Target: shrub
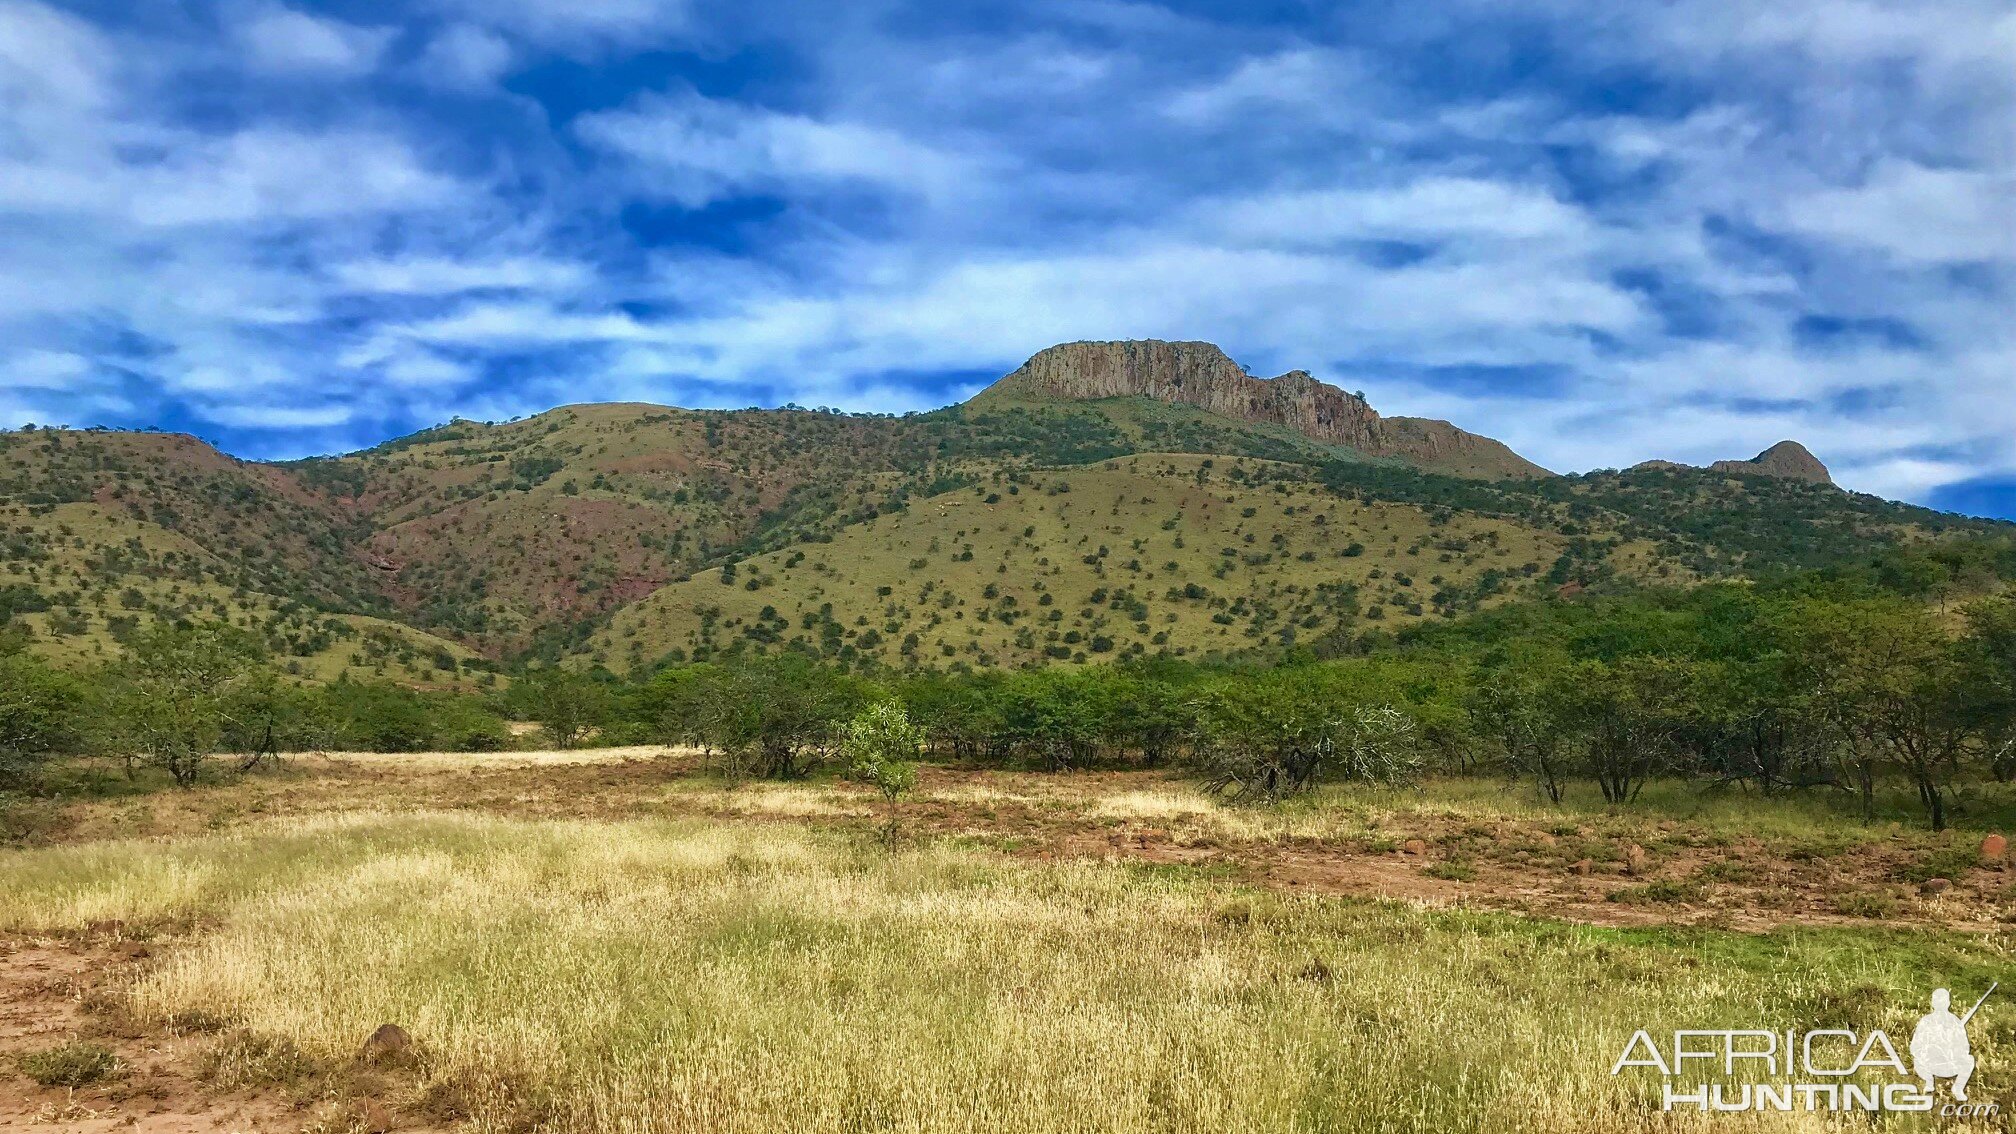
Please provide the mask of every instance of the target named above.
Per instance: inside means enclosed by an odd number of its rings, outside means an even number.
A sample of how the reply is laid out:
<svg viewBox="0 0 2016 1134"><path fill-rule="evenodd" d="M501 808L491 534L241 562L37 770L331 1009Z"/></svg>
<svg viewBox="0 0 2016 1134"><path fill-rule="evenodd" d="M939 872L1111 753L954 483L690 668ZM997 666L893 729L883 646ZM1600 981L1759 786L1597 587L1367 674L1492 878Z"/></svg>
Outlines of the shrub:
<svg viewBox="0 0 2016 1134"><path fill-rule="evenodd" d="M895 701L883 701L870 706L843 726L839 745L849 778L876 786L890 801L914 788L916 780L916 759L924 746L924 731L911 722L902 704Z"/></svg>
<svg viewBox="0 0 2016 1134"><path fill-rule="evenodd" d="M80 1041L74 1041L57 1047L28 1053L20 1057L19 1064L23 1073L44 1087L81 1087L112 1076L120 1070L120 1064L115 1054L104 1047Z"/></svg>

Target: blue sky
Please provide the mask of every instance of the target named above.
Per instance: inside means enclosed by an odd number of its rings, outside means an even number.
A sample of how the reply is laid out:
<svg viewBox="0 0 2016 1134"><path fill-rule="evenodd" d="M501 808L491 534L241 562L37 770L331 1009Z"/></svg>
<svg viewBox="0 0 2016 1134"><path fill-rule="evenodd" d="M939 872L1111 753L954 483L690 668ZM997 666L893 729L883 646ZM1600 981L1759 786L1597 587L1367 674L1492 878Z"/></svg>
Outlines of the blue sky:
<svg viewBox="0 0 2016 1134"><path fill-rule="evenodd" d="M708 3L701 0L0 1L0 423L177 427L259 458L345 450L458 415L494 420L591 399L728 407L786 402L892 412L947 404L1058 340L1143 337L1211 339L1261 374L1299 367L1368 396L1382 412L1447 417L1561 471L1749 455L1786 436L1803 440L1852 488L1977 512L2016 516L2016 14L2004 0L1364 3Z"/></svg>

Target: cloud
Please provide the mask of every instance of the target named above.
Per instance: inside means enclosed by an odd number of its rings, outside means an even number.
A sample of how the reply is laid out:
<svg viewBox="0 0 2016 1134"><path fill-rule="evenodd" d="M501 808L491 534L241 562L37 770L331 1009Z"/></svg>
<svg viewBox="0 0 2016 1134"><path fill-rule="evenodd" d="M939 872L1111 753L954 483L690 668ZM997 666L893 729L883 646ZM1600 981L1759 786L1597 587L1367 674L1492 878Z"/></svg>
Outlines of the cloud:
<svg viewBox="0 0 2016 1134"><path fill-rule="evenodd" d="M591 145L635 161L642 169L635 183L640 192L667 197L692 208L744 191L767 191L794 184L864 184L926 196L942 194L967 181L973 171L966 161L888 130L851 122L832 122L709 99L690 91L671 95L649 96L624 109L589 115L576 122L576 132Z"/></svg>
<svg viewBox="0 0 2016 1134"><path fill-rule="evenodd" d="M93 371L92 362L80 355L64 351L30 350L0 361L0 387L60 391L74 388Z"/></svg>
<svg viewBox="0 0 2016 1134"><path fill-rule="evenodd" d="M925 409L1058 339L1152 336L1214 339L1260 371L1306 367L1394 412L1449 417L1559 469L1746 456L1787 435L1806 441L1849 485L1934 499L1948 483L2016 480L2015 240L2011 237L2016 16L1996 0L1796 0L1765 6L1716 0L1602 7L1580 0L1416 10L1377 0L1348 19L1310 10L1208 11L1143 2L922 9L903 5L692 5L641 0L437 0L371 28L328 0L196 0L148 15L0 0L0 412L117 423L199 418L254 456L357 441L452 415L503 416L594 398Z"/></svg>
<svg viewBox="0 0 2016 1134"><path fill-rule="evenodd" d="M336 20L320 18L279 5L264 5L251 9L232 29L253 70L279 75L359 75L373 70L395 34L389 29L366 29Z"/></svg>
<svg viewBox="0 0 2016 1134"><path fill-rule="evenodd" d="M353 291L408 295L444 295L483 290L519 290L564 291L578 287L590 279L591 271L581 263L534 256L509 256L490 259L466 259L444 256L429 256L351 261L333 266L330 274L343 287Z"/></svg>
<svg viewBox="0 0 2016 1134"><path fill-rule="evenodd" d="M485 24L527 39L569 51L628 44L662 42L689 25L687 0L434 0L437 7L475 23Z"/></svg>
<svg viewBox="0 0 2016 1134"><path fill-rule="evenodd" d="M1929 264L1987 260L2016 262L2016 174L1932 168L1894 158L1877 164L1857 186L1822 189L1792 203L1780 220L1786 227L1839 243L1869 248L1906 262Z"/></svg>
<svg viewBox="0 0 2016 1134"><path fill-rule="evenodd" d="M510 70L516 60L516 53L507 39L501 35L473 24L457 23L441 31L430 40L416 65L416 73L424 81L454 87L482 87L497 82Z"/></svg>

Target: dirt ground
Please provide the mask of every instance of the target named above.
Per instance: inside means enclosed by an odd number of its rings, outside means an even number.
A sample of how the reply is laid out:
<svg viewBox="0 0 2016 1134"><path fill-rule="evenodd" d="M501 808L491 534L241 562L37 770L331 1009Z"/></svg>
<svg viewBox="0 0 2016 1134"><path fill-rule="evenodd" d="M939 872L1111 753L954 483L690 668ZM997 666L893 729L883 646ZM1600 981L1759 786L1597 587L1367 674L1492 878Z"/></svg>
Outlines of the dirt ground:
<svg viewBox="0 0 2016 1134"><path fill-rule="evenodd" d="M1213 808L1179 775L1155 770L1088 771L1057 774L925 766L915 793L893 804L844 780L734 787L699 775L700 754L686 749L624 748L535 753L381 755L335 754L292 757L281 770L203 788L69 805L46 838L62 842L199 834L268 816L385 809L471 810L530 818L609 819L685 816L868 829L908 837L948 837L1027 858L1091 857L1152 865L1182 865L1282 891L1403 900L1429 906L1464 905L1612 926L1696 924L1755 932L1786 925L1901 923L1956 929L1990 929L2016 919L2016 873L2008 862L1976 861L1927 888L1911 869L1928 852L1925 833L1891 828L1824 849L1650 814L1550 819L1423 805L1389 807L1342 822L1247 819L1252 810Z"/></svg>
<svg viewBox="0 0 2016 1134"><path fill-rule="evenodd" d="M1606 926L1697 925L1759 932L1786 925L1900 924L1963 930L1990 930L2010 920L2013 873L1994 862L1976 862L1935 893L1905 877L1928 849L1923 837L1876 832L1821 855L1771 839L1657 818L1553 820L1425 805L1284 817L1212 806L1181 779L1158 771L1099 771L1058 775L925 767L915 794L894 804L845 781L733 786L698 775L698 754L664 749L615 749L556 753L394 756L338 754L291 758L280 768L184 791L166 790L51 804L34 841L53 843L211 833L271 817L348 811L467 810L530 818L605 819L700 817L739 822L812 824L903 840L946 838L1028 859L1095 858L1153 868L1181 867L1286 893L1331 895L1499 910ZM137 1131L170 1134L447 1129L453 1122L413 1105L410 1086L373 1072L236 1090L201 1072L220 1036L135 1023L120 1012L118 991L173 940L134 941L116 924L73 939L0 938L0 1130ZM19 1055L73 1041L97 1044L117 1056L120 1074L80 1088L42 1087L16 1069Z"/></svg>

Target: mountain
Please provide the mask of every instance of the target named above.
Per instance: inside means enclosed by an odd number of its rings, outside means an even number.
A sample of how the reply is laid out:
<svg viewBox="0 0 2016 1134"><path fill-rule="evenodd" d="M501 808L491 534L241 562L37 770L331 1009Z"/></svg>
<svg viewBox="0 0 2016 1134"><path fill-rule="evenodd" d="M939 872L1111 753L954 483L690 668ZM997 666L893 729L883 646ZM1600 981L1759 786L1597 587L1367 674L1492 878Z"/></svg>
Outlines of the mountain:
<svg viewBox="0 0 2016 1134"><path fill-rule="evenodd" d="M1560 590L1774 572L1854 561L1884 546L2009 528L1795 480L1803 450L1779 445L1735 472L1667 467L1558 477L1449 424L1379 416L1361 399L1299 373L1255 379L1208 344L1142 342L1051 347L965 404L901 417L785 408L702 412L635 403L567 406L511 423L456 421L342 456L273 464L236 460L188 436L46 429L0 434L0 618L42 653L83 663L107 657L143 618L227 618L259 633L306 678L383 674L418 683L484 682L495 665L526 656L631 666L745 649L791 649L898 665L1005 664L1164 652L1193 658L1330 642Z"/></svg>
<svg viewBox="0 0 2016 1134"><path fill-rule="evenodd" d="M1371 457L1393 459L1439 471L1483 477L1533 477L1553 475L1492 439L1472 434L1443 421L1403 417L1383 418L1361 397L1314 379L1307 371L1293 370L1273 378L1253 377L1212 343L1145 340L1118 342L1075 342L1047 348L967 403L969 407L987 407L1138 398L1196 407L1229 420L1286 428L1318 442L1345 447Z"/></svg>
<svg viewBox="0 0 2016 1134"><path fill-rule="evenodd" d="M1774 445L1748 460L1719 460L1709 466L1709 471L1741 475L1770 477L1822 485L1833 485L1831 475L1825 465L1800 443L1786 439ZM1668 461L1652 460L1635 465L1634 470L1681 470L1695 467Z"/></svg>

